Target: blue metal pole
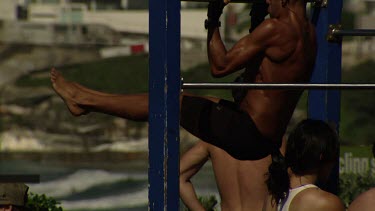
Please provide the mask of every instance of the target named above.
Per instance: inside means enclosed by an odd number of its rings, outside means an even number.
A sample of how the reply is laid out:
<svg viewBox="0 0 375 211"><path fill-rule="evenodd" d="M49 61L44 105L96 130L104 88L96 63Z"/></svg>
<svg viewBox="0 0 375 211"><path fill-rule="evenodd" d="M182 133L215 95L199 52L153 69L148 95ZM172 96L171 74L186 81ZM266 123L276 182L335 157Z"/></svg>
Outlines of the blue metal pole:
<svg viewBox="0 0 375 211"><path fill-rule="evenodd" d="M168 135L168 148L167 153L169 174L168 172L167 177L169 188L167 189L168 201L168 207L170 211L179 210L179 142L179 128L180 99L181 87L180 64L180 36L181 22L180 18L181 2L178 0L169 0L167 9L168 11L168 38L167 36L168 43L167 47L168 51L168 58L169 66L167 80L168 89L167 94L168 119L167 123Z"/></svg>
<svg viewBox="0 0 375 211"><path fill-rule="evenodd" d="M336 0L334 1L329 1L327 7L321 8L313 8L312 20L316 27L318 46L318 50L314 73L313 74L311 82L314 83L341 83L341 54L342 56L341 42L327 42L327 36L330 24L339 24L341 20L341 16L343 4L343 0ZM319 91L315 90L309 92L308 113L310 118L319 119L334 123L336 128L339 129L340 113L340 91L336 90L323 90ZM325 189L333 193L337 194L338 190L338 181L339 173L338 166L338 162Z"/></svg>
<svg viewBox="0 0 375 211"><path fill-rule="evenodd" d="M149 210L179 210L179 185L178 181L179 171L179 105L180 83L180 0L149 0L149 44L150 48L149 53L150 58L149 61Z"/></svg>

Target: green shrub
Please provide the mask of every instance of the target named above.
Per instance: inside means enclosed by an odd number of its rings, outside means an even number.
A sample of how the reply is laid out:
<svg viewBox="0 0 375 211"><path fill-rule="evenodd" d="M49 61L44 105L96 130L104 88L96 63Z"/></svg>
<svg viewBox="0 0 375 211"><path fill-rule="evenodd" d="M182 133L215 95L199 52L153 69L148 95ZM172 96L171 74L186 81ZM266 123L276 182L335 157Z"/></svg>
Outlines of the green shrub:
<svg viewBox="0 0 375 211"><path fill-rule="evenodd" d="M63 211L63 207L59 206L60 203L55 200L54 198L50 197L48 197L44 194L40 195L32 193L29 193L28 198L28 200L26 206L26 210L33 211Z"/></svg>
<svg viewBox="0 0 375 211"><path fill-rule="evenodd" d="M205 210L209 211L213 211L215 210L214 208L218 202L215 196L213 195L209 196L203 196L199 197L199 199L203 206L204 206Z"/></svg>
<svg viewBox="0 0 375 211"><path fill-rule="evenodd" d="M200 202L203 206L205 210L210 211L214 211L216 210L215 207L218 202L215 196L214 195L210 195L208 196L199 196L198 198ZM181 206L183 211L189 211L189 209L185 207L183 203L180 203Z"/></svg>

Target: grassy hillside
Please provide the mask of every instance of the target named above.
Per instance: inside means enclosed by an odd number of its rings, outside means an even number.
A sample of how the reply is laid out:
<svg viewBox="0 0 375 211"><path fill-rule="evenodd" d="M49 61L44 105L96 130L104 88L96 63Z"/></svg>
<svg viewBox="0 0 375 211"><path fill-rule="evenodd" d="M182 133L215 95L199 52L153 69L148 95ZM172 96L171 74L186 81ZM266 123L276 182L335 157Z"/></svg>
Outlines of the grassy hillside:
<svg viewBox="0 0 375 211"><path fill-rule="evenodd" d="M131 57L121 57L102 60L96 62L56 68L61 71L66 78L80 83L90 88L107 92L120 93L147 92L148 84L148 58L144 56L133 56ZM24 87L37 86L50 86L50 81L48 77L36 77L41 72L47 72L50 70L42 70L24 77L17 81L16 85Z"/></svg>
<svg viewBox="0 0 375 211"><path fill-rule="evenodd" d="M58 68L66 78L80 83L90 88L107 92L118 93L132 93L147 92L148 88L148 56L131 56L129 57L121 57L102 60L95 62ZM202 64L182 73L181 76L187 82L226 82L233 81L236 75L214 80L210 74L208 64ZM50 82L48 77L39 77L38 75L42 72L47 72L50 70L41 70L33 74L31 74L22 78L17 81L16 85L24 87L46 86L50 86ZM204 95L217 95L226 98L230 98L230 94L226 94L221 90L188 90L191 92Z"/></svg>
<svg viewBox="0 0 375 211"><path fill-rule="evenodd" d="M350 90L346 91L342 91L341 110L341 136L344 143L359 144L370 144L374 142L375 132L374 128L375 122L375 90ZM342 79L343 83L375 83L375 61L369 61L352 68L348 70L344 70Z"/></svg>

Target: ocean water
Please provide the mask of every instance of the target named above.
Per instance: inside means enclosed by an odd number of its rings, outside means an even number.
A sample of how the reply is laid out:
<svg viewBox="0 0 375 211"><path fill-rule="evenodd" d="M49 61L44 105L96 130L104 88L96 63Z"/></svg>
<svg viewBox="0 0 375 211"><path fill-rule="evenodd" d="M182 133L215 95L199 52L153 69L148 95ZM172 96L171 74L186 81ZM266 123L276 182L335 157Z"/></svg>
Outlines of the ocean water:
<svg viewBox="0 0 375 211"><path fill-rule="evenodd" d="M125 164L121 164L113 165L113 163L89 164L78 164L54 163L19 160L12 160L14 161L0 162L0 173L31 174L40 174L41 182L37 184L26 184L30 187L29 191L38 194L44 194L55 198L60 202L65 211L139 211L148 210L147 206L148 202L148 166L147 161L130 161ZM194 177L192 181L196 188L197 194L201 196L214 195L219 199L214 177L210 163L207 163L198 174Z"/></svg>

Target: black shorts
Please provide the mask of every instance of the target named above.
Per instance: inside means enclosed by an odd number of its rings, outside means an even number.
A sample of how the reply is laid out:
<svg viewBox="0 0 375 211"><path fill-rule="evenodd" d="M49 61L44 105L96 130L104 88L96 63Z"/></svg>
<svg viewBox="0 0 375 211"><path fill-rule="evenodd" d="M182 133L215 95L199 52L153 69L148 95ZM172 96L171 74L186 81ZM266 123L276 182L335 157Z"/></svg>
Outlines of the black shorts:
<svg viewBox="0 0 375 211"><path fill-rule="evenodd" d="M270 155L275 148L280 148L273 143L273 142L262 135L249 115L243 111L233 102L221 100L218 104L203 98L197 97L184 96L181 105L181 115L180 122L181 126L191 133L204 141L216 146L224 150L233 157L240 160L258 160Z"/></svg>

